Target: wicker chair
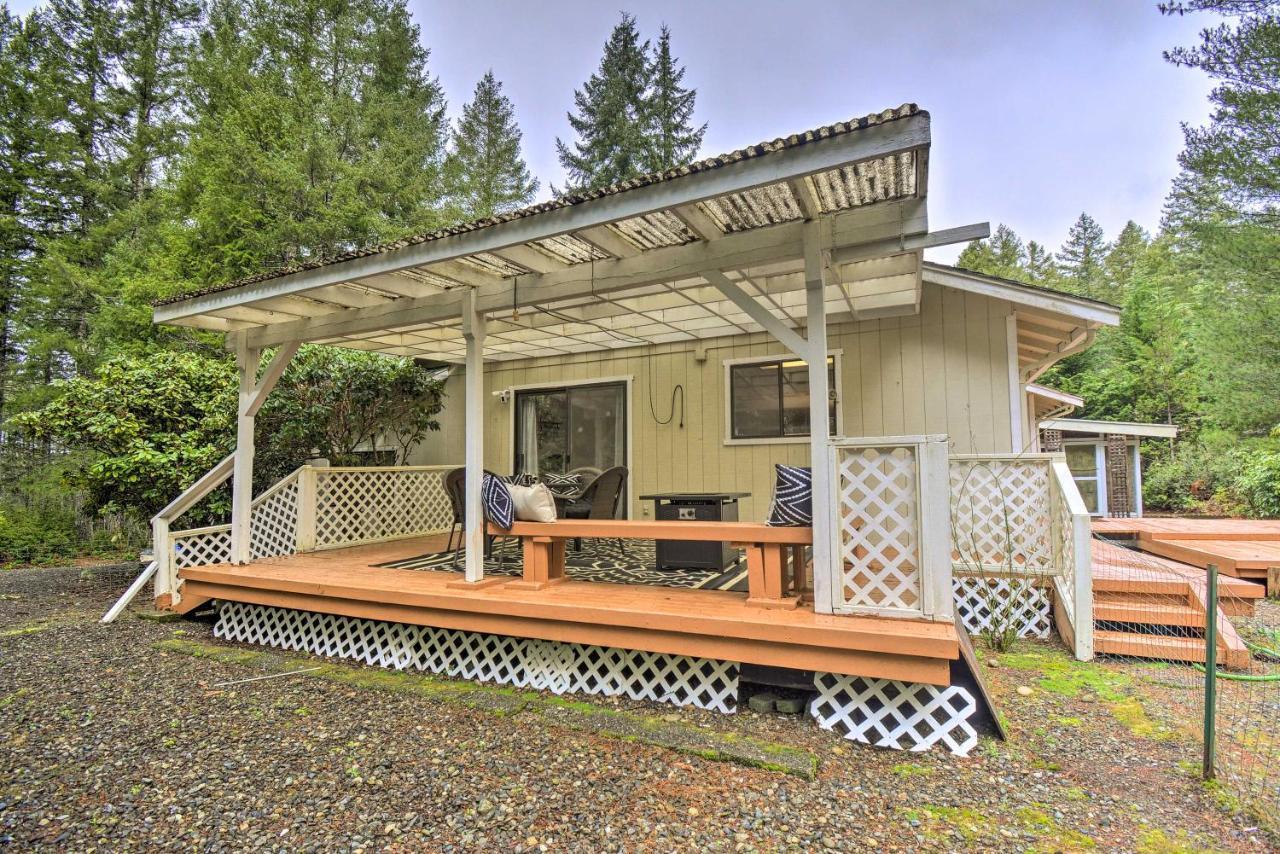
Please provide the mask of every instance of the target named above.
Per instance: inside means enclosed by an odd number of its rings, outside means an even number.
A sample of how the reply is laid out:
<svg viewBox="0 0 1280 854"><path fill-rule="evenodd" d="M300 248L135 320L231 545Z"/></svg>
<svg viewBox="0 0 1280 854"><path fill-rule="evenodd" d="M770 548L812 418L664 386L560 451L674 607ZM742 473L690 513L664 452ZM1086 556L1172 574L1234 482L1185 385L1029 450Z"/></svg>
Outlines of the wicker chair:
<svg viewBox="0 0 1280 854"><path fill-rule="evenodd" d="M564 519L624 519L624 500L626 483L629 472L625 466L617 466L605 470L583 488L577 498L567 504L564 509ZM622 540L614 540L621 555L623 552ZM581 551L581 539L575 539L575 550Z"/></svg>
<svg viewBox="0 0 1280 854"><path fill-rule="evenodd" d="M445 551L453 551L453 568L457 567L465 536L465 485L466 469L461 467L451 470L445 477L444 486L450 502L453 516ZM488 560L492 555L495 536L485 534L484 557ZM500 551L498 558L500 565L505 565L505 557ZM457 530L457 542L454 544L454 534ZM493 474L486 470L484 474Z"/></svg>

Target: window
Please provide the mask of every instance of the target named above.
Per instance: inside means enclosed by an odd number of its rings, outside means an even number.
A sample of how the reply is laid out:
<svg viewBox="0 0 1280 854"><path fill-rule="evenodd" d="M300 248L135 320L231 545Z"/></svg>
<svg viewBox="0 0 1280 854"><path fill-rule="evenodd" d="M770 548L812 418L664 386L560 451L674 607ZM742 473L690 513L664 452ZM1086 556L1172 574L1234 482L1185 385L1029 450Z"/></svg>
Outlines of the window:
<svg viewBox="0 0 1280 854"><path fill-rule="evenodd" d="M1086 507L1091 514L1097 515L1103 512L1102 502L1105 491L1105 478L1102 465L1103 452L1102 445L1093 443L1085 444L1068 444L1063 447L1067 463Z"/></svg>
<svg viewBox="0 0 1280 854"><path fill-rule="evenodd" d="M804 361L793 358L728 364L729 406L729 440L783 440L809 437L810 428L808 367ZM827 358L829 394L828 408L829 432L833 435L838 434L837 374L835 356Z"/></svg>
<svg viewBox="0 0 1280 854"><path fill-rule="evenodd" d="M543 474L561 473L582 469L598 471L626 463L626 386L622 382L530 390L517 390L515 414L515 473Z"/></svg>

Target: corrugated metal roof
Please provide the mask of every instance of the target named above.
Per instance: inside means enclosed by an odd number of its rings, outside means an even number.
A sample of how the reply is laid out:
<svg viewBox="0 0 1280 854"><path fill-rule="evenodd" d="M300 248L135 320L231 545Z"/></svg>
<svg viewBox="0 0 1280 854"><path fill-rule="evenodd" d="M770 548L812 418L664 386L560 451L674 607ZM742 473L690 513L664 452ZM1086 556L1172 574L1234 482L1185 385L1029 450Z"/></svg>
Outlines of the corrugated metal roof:
<svg viewBox="0 0 1280 854"><path fill-rule="evenodd" d="M328 258L312 260L157 301L156 306L180 302L191 297L218 292L473 231L718 168L749 159L917 115L928 115L912 103L900 107L761 143L712 158L627 180L608 187L563 197L508 213L356 250ZM826 173L815 184L824 211L838 210L883 199L902 198L915 192L915 158L909 153ZM702 208L723 231L736 231L799 218L799 207L786 189L763 188L735 194L735 200L714 210L707 204ZM622 221L611 226L630 243L642 249L681 245L698 238L673 215L665 212ZM481 260L479 255L470 257L473 264L495 275L512 276L526 271L505 260L491 255ZM560 246L546 241L539 248L554 255ZM586 254L577 263L597 257L592 250L582 249Z"/></svg>

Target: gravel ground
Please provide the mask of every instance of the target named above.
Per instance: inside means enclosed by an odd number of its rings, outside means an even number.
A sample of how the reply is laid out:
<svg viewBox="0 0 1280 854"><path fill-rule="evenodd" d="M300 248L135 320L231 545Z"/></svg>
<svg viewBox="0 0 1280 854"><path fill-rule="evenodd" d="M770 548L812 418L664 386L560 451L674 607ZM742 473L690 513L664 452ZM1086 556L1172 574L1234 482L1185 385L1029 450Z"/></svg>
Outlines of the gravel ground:
<svg viewBox="0 0 1280 854"><path fill-rule="evenodd" d="M1130 697L1129 664L1105 662L1077 666L1057 647L1027 643L984 673L1011 732L1011 742L984 741L967 760L941 753L909 754L851 745L799 718L744 712L732 717L642 703L590 700L600 707L643 713L713 734L745 735L813 752L821 764L814 780L567 728L534 714L499 715L483 708L299 675L217 688L216 683L257 675L254 665L157 650L165 639L215 644L208 621L159 622L128 615L106 628L95 621L138 568L12 570L0 574L0 847L119 851L152 848L345 850L624 850L692 848L722 850L1058 850L1091 847L1107 850L1267 849L1269 842L1245 815L1233 815L1187 771L1199 750L1182 732L1187 722L1163 719L1152 703Z"/></svg>

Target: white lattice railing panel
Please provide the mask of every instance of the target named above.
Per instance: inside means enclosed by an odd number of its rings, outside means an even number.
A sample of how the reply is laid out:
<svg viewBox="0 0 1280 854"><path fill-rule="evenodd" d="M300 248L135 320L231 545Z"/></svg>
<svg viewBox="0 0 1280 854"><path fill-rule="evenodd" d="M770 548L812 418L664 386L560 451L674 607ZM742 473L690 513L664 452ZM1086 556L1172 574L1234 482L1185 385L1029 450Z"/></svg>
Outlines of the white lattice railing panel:
<svg viewBox="0 0 1280 854"><path fill-rule="evenodd" d="M810 702L809 712L822 728L839 732L846 739L876 746L903 750L922 751L940 743L956 755L965 756L977 743L977 732L971 719L977 714L977 701L967 689L956 685L946 687L819 672L814 675L814 684L819 694Z"/></svg>
<svg viewBox="0 0 1280 854"><path fill-rule="evenodd" d="M173 565L176 570L192 567L209 565L229 562L231 553L231 537L229 524L176 532L170 535Z"/></svg>
<svg viewBox="0 0 1280 854"><path fill-rule="evenodd" d="M953 578L956 612L967 631L974 634L1011 627L1019 638L1049 638L1052 626L1052 603L1049 590L1028 577L999 577L987 578L968 576Z"/></svg>
<svg viewBox="0 0 1280 854"><path fill-rule="evenodd" d="M253 501L251 512L251 558L258 559L294 554L297 550L297 540L299 493L299 475L296 471Z"/></svg>
<svg viewBox="0 0 1280 854"><path fill-rule="evenodd" d="M326 547L441 532L448 529L452 521L452 510L444 485L444 478L451 467L430 467L317 469L316 547Z"/></svg>
<svg viewBox="0 0 1280 854"><path fill-rule="evenodd" d="M839 607L910 611L920 611L922 600L919 544L917 457L913 447L836 447L836 475L838 558L841 570L835 604Z"/></svg>
<svg viewBox="0 0 1280 854"><path fill-rule="evenodd" d="M374 666L416 670L485 682L494 682L556 693L586 693L693 706L728 713L736 711L739 667L736 663L693 657L523 638L369 620L225 601L214 634L219 638L357 661Z"/></svg>
<svg viewBox="0 0 1280 854"><path fill-rule="evenodd" d="M1050 575L1057 573L1052 534L1050 489L1051 472L1049 459L1040 457L983 458L979 457L953 457L950 466L950 483L953 549L956 573L1002 572Z"/></svg>

